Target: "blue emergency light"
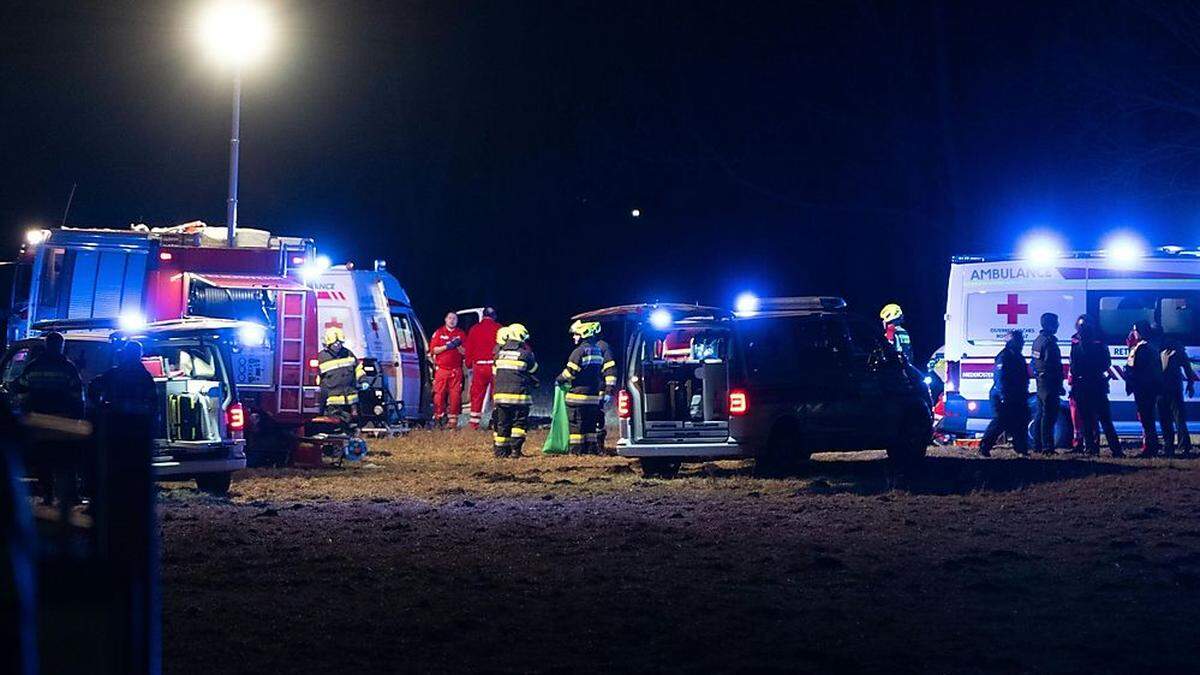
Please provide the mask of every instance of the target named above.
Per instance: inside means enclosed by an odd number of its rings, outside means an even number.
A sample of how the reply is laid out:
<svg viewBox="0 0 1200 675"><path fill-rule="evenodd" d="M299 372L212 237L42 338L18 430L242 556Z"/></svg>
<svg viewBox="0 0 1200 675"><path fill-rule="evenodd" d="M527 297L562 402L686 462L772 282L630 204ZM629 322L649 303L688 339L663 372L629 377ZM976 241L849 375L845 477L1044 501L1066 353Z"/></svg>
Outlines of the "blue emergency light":
<svg viewBox="0 0 1200 675"><path fill-rule="evenodd" d="M667 330L673 323L673 318L670 312L663 308L657 308L652 311L649 316L649 321L652 327L658 330Z"/></svg>
<svg viewBox="0 0 1200 675"><path fill-rule="evenodd" d="M750 316L758 312L760 307L760 299L754 294L750 292L743 292L735 299L735 311L738 315L745 316Z"/></svg>

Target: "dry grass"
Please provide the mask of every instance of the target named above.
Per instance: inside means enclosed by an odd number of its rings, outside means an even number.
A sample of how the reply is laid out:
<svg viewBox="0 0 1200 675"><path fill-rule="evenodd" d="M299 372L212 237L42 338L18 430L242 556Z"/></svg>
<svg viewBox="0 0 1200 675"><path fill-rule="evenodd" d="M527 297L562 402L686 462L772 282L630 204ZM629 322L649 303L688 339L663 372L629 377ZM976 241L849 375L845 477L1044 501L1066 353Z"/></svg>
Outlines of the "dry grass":
<svg viewBox="0 0 1200 675"><path fill-rule="evenodd" d="M679 481L642 480L623 458L532 457L516 461L491 458L486 433L416 432L404 439L374 443L369 462L338 470L258 470L239 475L230 501L208 499L182 487L165 491L163 501L166 664L168 672L319 672L770 669L899 671L1192 670L1200 663L1200 602L1200 461L1166 462L984 459L940 450L922 473L897 476L877 454L823 457L801 475L783 480L757 480L744 463L724 462L691 467Z"/></svg>

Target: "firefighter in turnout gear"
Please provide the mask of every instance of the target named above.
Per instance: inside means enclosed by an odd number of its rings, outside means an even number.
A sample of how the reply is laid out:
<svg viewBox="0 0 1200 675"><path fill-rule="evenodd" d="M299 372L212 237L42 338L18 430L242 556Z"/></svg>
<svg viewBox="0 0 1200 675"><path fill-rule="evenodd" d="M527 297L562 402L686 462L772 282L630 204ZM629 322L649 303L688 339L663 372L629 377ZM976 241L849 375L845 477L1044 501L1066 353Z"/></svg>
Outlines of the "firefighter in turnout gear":
<svg viewBox="0 0 1200 675"><path fill-rule="evenodd" d="M515 459L521 457L526 434L533 389L539 384L535 374L538 368L534 354L528 346L529 334L522 324L513 324L498 331L494 367L494 443L493 447L496 458L510 457Z"/></svg>
<svg viewBox="0 0 1200 675"><path fill-rule="evenodd" d="M884 306L879 314L884 326L885 336L889 343L911 364L913 359L913 351L909 332L903 327L904 317L902 308L897 303L891 303Z"/></svg>
<svg viewBox="0 0 1200 675"><path fill-rule="evenodd" d="M600 453L602 440L600 432L604 424L603 406L605 399L610 399L617 382L615 361L607 343L597 338L601 331L599 322L591 321L587 322L575 321L569 329L577 345L570 355L565 368L557 379L558 385L570 387L565 396L569 420L569 446L571 454Z"/></svg>
<svg viewBox="0 0 1200 675"><path fill-rule="evenodd" d="M325 347L318 355L318 374L317 381L320 387L322 408L322 414L337 418L349 426L355 417L358 400L357 383L363 375L363 369L354 353L345 347L346 336L340 328L331 327L326 329L324 336Z"/></svg>

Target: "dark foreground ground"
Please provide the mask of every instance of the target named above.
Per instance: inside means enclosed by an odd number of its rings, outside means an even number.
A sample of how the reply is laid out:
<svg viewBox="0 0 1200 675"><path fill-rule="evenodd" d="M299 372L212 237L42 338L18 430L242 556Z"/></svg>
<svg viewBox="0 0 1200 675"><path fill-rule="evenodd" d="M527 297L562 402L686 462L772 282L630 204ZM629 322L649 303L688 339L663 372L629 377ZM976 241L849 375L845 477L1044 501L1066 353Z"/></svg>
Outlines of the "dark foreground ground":
<svg viewBox="0 0 1200 675"><path fill-rule="evenodd" d="M877 454L823 457L795 480L758 480L740 463L699 466L677 481L643 481L624 459L549 458L498 462L481 453L484 434L418 432L406 439L376 444L372 463L343 470L245 472L229 501L211 500L182 487L163 492L164 661L168 673L363 673L408 671L699 670L1176 672L1200 670L1200 460L1166 462L980 459L961 451L939 451L918 477L897 478Z"/></svg>

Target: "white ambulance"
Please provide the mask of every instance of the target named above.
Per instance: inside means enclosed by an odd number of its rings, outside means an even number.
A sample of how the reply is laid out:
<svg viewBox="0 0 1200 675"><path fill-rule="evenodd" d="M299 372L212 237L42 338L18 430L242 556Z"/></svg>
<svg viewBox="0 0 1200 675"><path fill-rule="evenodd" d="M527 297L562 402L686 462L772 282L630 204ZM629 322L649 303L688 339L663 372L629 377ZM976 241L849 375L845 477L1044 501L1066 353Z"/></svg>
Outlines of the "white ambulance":
<svg viewBox="0 0 1200 675"><path fill-rule="evenodd" d="M1134 322L1143 319L1163 327L1164 333L1184 345L1194 364L1200 362L1200 250L1165 246L1134 257L1107 255L1104 251L1068 253L1040 261L1010 257L959 256L952 259L948 290L945 355L947 362L942 431L960 436L982 433L993 415L989 400L994 360L1010 330L1019 329L1026 335L1026 358L1044 312L1056 313L1060 320L1059 342L1066 362L1076 319L1085 312L1096 321L1113 358L1110 398L1117 430L1121 435L1141 436L1131 397L1124 392L1123 371L1127 355L1126 338ZM1187 401L1189 425L1193 433L1200 431L1200 403ZM1070 416L1061 415L1058 435L1060 446L1070 438Z"/></svg>
<svg viewBox="0 0 1200 675"><path fill-rule="evenodd" d="M426 337L406 292L395 277L389 273L383 261L376 261L372 269L357 269L351 264L333 266L305 280L316 293L318 327L323 335L325 328L338 327L345 332L348 347L361 359L372 359L377 363L388 398L396 404L393 410L362 411L369 417L396 417L393 422L420 423L430 418L432 376L425 354L427 347Z"/></svg>

